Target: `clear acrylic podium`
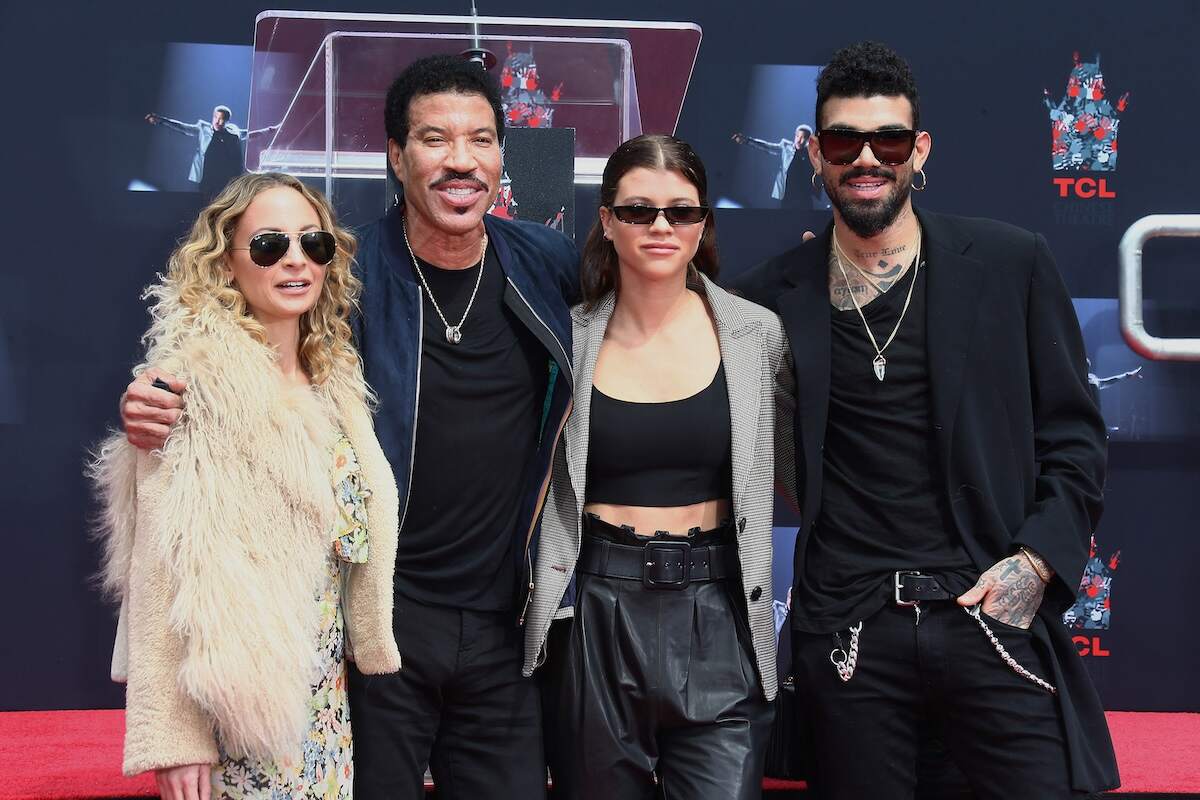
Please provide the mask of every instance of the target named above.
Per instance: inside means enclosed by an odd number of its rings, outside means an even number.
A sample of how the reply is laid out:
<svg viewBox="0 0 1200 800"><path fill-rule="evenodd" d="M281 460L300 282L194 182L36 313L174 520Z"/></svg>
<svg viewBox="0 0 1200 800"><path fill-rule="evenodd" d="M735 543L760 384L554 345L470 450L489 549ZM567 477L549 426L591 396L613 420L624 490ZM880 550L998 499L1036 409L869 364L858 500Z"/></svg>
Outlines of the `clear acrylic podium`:
<svg viewBox="0 0 1200 800"><path fill-rule="evenodd" d="M473 32L477 28L479 46L494 53L498 62L492 70L501 84L509 126L575 129L575 182L597 184L607 156L622 142L643 132L674 132L701 40L701 29L693 23L611 21L425 15L364 15L316 12L265 11L256 20L248 127L280 126L272 136L249 141L245 160L250 171L274 170L324 181L326 192L336 198L342 181L378 180L381 194L387 174L384 110L386 92L393 78L414 59L440 53L457 54L473 46Z"/></svg>

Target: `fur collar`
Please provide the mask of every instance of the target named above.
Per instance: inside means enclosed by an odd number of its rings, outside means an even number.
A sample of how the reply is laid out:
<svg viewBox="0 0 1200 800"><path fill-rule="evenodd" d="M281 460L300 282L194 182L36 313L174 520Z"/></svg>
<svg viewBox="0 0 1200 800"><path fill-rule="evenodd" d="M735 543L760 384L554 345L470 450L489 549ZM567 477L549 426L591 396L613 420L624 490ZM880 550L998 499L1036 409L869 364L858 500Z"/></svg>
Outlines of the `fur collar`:
<svg viewBox="0 0 1200 800"><path fill-rule="evenodd" d="M334 513L330 449L343 419L367 417L367 391L360 369L340 365L324 384L309 391L284 387L270 348L254 340L227 310L212 302L197 309L186 308L172 288L160 285L147 292L154 299L145 362L168 370L187 381L185 412L160 452L138 453L117 433L100 447L91 469L103 497L104 587L127 607L140 572L163 569L170 592L167 635L183 642L178 686L212 717L225 750L235 756L296 758L308 721L308 705L317 665L315 646L319 624L316 596L325 581ZM151 564L134 563L134 549Z"/></svg>

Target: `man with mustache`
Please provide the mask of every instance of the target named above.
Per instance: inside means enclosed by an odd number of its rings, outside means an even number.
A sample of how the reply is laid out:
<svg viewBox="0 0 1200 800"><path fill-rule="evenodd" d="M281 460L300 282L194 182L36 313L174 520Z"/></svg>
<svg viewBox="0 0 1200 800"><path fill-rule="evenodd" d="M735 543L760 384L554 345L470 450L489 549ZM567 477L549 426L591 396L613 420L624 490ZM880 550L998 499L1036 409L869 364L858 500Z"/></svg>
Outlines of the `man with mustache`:
<svg viewBox="0 0 1200 800"><path fill-rule="evenodd" d="M741 292L779 312L793 348L798 390L795 430L802 519L795 552L792 610L793 665L814 791L820 798L913 797L920 742L937 730L978 798L1067 797L1117 786L1116 765L1101 705L1060 617L1073 600L1100 508L1107 449L1103 422L1089 395L1083 343L1071 301L1042 237L992 220L954 217L913 209L910 192L924 189L932 136L920 129L917 90L908 64L884 45L864 41L836 53L817 81L816 132L807 153L833 205L833 223L823 234L755 268L735 282Z"/></svg>
<svg viewBox="0 0 1200 800"><path fill-rule="evenodd" d="M414 62L392 83L385 106L389 165L403 188L403 198L380 220L362 231L357 255L364 287L355 326L366 377L380 399L375 430L400 488L401 526L395 569L393 626L403 665L398 674L365 676L350 666L349 685L354 742L355 798L424 798L423 775L428 763L441 797L457 800L544 798L546 776L537 685L522 677L522 636L519 624L532 592L530 542L544 500L554 446L569 411L572 393L570 300L578 294L578 254L570 238L545 226L485 215L500 186L504 125L498 87L479 67L454 56L434 56ZM184 400L150 384L161 376L179 393L183 382L150 369L131 384L121 408L128 438L139 447L160 447Z"/></svg>

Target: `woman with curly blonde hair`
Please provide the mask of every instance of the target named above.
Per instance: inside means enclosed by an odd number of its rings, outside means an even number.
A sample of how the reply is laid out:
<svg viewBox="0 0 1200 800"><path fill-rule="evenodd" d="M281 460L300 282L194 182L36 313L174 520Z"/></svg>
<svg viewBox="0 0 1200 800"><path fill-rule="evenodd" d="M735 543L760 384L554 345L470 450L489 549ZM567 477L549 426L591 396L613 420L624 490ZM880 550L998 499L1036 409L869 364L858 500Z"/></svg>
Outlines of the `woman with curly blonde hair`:
<svg viewBox="0 0 1200 800"><path fill-rule="evenodd" d="M350 798L352 782L352 742L345 679L345 657L352 657L363 674L395 672L401 665L392 630L392 565L397 547L398 503L393 474L374 436L366 386L348 323L360 286L350 269L356 240L337 223L328 201L293 177L268 173L239 176L206 208L171 257L166 276L147 290L152 318L144 361L179 378L159 385L187 395L186 407L160 451L142 452L116 433L103 443L91 468L104 502L104 588L122 603L112 673L128 683L124 771L130 775L153 769L163 798L231 797Z"/></svg>

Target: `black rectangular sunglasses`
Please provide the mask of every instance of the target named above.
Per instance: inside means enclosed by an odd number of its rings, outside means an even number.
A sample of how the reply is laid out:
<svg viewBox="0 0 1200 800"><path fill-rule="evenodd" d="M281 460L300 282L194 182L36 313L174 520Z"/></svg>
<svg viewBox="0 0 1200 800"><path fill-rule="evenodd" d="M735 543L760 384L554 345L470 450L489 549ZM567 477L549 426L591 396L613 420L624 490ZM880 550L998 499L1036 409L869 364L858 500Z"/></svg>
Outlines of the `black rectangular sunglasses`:
<svg viewBox="0 0 1200 800"><path fill-rule="evenodd" d="M825 161L834 165L848 165L857 160L865 143L869 144L873 155L880 163L894 166L907 162L913 151L918 131L907 129L887 129L872 131L865 131L832 128L822 130L816 135L820 152Z"/></svg>
<svg viewBox="0 0 1200 800"><path fill-rule="evenodd" d="M230 248L234 250L248 250L252 261L261 268L268 268L277 263L289 251L292 234L281 232L263 232L252 237L247 248ZM320 230L304 231L299 234L299 243L305 255L316 264L322 266L328 265L336 256L336 239L332 233Z"/></svg>
<svg viewBox="0 0 1200 800"><path fill-rule="evenodd" d="M661 211L670 225L690 225L700 223L707 217L710 209L706 206L684 206L654 207L642 205L624 205L610 207L613 213L620 222L631 224L649 225L654 223Z"/></svg>

